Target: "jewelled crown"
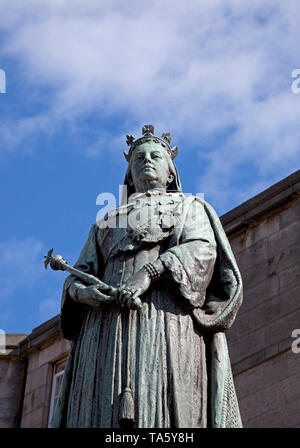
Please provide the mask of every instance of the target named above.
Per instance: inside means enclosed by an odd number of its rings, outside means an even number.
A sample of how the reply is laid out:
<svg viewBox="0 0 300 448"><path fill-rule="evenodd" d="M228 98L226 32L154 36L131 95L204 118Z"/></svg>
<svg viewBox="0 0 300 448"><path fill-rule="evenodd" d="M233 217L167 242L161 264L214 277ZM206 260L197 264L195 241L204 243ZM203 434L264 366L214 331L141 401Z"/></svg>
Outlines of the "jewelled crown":
<svg viewBox="0 0 300 448"><path fill-rule="evenodd" d="M125 150L124 154L127 161L129 162L131 156L134 149L141 144L149 141L153 141L161 145L169 154L172 159L176 157L178 150L177 146L171 148L170 145L171 140L171 136L170 132L162 134L161 138L154 136L154 125L143 125L142 132L143 136L137 140L131 135L126 135L126 143L130 148L128 154Z"/></svg>

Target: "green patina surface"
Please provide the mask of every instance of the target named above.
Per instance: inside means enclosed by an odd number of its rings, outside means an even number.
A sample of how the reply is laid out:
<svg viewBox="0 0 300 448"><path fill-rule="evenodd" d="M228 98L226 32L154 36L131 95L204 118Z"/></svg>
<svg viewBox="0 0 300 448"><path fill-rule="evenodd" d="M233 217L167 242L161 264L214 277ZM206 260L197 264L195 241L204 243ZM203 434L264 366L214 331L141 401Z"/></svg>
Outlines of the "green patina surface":
<svg viewBox="0 0 300 448"><path fill-rule="evenodd" d="M184 197L176 168L172 159L178 152L146 130L144 138L134 144L130 138L131 150L126 156L129 162L125 180L128 191L128 201L91 228L88 239L74 267L91 274L116 288L118 292L113 303L105 303L105 292L86 285L73 275L66 279L63 290L61 319L64 336L73 341L52 425L56 427L113 427L128 426L152 428L241 427L241 420L232 375L225 334L225 330L232 325L242 301L242 281L228 241L219 219L210 205L196 197ZM139 296L143 308L135 309L133 300Z"/></svg>

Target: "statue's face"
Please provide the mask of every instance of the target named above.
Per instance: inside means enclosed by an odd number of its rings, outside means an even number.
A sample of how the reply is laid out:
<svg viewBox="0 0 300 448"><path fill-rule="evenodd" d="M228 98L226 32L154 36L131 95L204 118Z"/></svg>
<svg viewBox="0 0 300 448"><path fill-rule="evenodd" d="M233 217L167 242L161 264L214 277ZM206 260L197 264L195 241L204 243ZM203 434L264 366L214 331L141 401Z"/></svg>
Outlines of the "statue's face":
<svg viewBox="0 0 300 448"><path fill-rule="evenodd" d="M131 175L136 191L141 191L150 188L159 188L166 189L167 185L170 180L170 171L166 151L160 145L153 142L146 142L135 148L131 157Z"/></svg>

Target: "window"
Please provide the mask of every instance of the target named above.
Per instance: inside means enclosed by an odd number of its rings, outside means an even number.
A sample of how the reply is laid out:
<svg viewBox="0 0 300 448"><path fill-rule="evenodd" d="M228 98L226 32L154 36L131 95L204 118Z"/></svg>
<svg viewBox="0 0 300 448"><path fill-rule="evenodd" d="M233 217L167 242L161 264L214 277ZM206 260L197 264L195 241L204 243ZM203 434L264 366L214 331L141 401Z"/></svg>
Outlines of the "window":
<svg viewBox="0 0 300 448"><path fill-rule="evenodd" d="M50 429L51 425L51 422L54 412L59 393L61 387L65 366L66 362L65 358L63 362L62 360L61 362L54 365L52 383L49 414L48 422L48 426Z"/></svg>

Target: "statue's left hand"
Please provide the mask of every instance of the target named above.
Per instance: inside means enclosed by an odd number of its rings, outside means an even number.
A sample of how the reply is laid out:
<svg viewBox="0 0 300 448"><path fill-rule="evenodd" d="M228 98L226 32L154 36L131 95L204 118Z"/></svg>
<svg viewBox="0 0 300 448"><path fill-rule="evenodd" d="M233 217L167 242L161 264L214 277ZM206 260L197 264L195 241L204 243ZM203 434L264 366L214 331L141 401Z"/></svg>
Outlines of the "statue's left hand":
<svg viewBox="0 0 300 448"><path fill-rule="evenodd" d="M202 311L207 315L215 315L219 314L224 306L224 301L220 300L222 299L215 298L214 300L210 300L205 303L205 306L204 306Z"/></svg>
<svg viewBox="0 0 300 448"><path fill-rule="evenodd" d="M134 299L141 295L148 290L151 283L151 281L145 269L142 269L129 278L127 282L119 288L116 298L117 302L122 306L126 306L129 308L134 308L133 303Z"/></svg>

